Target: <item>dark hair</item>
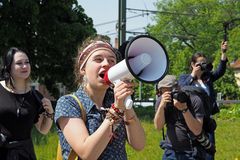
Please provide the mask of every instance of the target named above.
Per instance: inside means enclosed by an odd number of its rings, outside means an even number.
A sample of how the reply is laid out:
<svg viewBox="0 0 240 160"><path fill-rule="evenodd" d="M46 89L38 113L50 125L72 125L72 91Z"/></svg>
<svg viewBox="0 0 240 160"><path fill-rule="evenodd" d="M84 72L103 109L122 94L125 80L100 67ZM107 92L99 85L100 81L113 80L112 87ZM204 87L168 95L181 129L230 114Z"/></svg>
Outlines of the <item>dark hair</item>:
<svg viewBox="0 0 240 160"><path fill-rule="evenodd" d="M192 55L190 62L190 70L192 70L191 62L192 63L196 64L194 63L196 63L198 58L200 57L204 57L206 60L207 58L204 54L200 52L196 52L196 53Z"/></svg>
<svg viewBox="0 0 240 160"><path fill-rule="evenodd" d="M0 80L5 80L6 84L8 81L12 87L14 87L13 84L11 77L11 66L13 62L14 54L15 56L16 52L21 52L26 54L25 52L15 47L12 47L3 55L2 60L2 66L0 76Z"/></svg>

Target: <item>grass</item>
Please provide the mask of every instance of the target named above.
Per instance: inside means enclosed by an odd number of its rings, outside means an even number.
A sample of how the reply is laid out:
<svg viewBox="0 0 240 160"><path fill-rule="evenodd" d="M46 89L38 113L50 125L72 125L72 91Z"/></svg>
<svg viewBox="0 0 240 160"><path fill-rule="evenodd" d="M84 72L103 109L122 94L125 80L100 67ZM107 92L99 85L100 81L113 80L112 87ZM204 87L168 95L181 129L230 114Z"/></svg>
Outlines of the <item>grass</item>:
<svg viewBox="0 0 240 160"><path fill-rule="evenodd" d="M217 147L216 160L240 160L240 148L239 146L240 142L240 138L239 134L240 130L240 119L236 119L222 120L218 119L217 123L218 125L216 132L216 143Z"/></svg>
<svg viewBox="0 0 240 160"><path fill-rule="evenodd" d="M240 142L240 138L239 134L240 130L240 118L225 118L217 117L217 122L218 126L216 132L216 145L217 147L216 160L240 160L240 148L239 146ZM162 138L162 132L157 131L154 127L152 119L153 119L154 111L153 107L149 108L137 108L136 111L139 117L141 117L142 124L145 130L147 139L145 149L139 152L132 150L127 144L127 152L129 160L157 160L161 159L163 151L159 146L159 142ZM35 132L37 131L33 131L33 135L35 146L35 151L39 160L55 160L57 150L57 146L58 138L54 128L51 131L47 136L42 136Z"/></svg>

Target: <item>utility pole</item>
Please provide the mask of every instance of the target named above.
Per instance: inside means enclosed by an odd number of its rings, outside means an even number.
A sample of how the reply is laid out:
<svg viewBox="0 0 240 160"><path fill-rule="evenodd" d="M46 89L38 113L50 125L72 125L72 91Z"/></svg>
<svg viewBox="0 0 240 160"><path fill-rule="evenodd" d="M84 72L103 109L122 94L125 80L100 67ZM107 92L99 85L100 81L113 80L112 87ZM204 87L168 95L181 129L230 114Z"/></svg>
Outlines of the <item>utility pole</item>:
<svg viewBox="0 0 240 160"><path fill-rule="evenodd" d="M119 16L118 21L118 47L122 45L124 41L125 43L126 39L126 0L119 0L119 13L118 18Z"/></svg>

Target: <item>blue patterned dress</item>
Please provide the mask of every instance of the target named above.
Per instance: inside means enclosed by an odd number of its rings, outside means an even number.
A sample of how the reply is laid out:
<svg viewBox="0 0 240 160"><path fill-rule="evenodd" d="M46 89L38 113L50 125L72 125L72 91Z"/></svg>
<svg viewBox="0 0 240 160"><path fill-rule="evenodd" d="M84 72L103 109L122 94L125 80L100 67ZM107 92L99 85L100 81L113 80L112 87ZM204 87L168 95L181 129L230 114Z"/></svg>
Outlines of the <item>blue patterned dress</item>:
<svg viewBox="0 0 240 160"><path fill-rule="evenodd" d="M125 126L123 122L121 122L119 126L115 131L117 138L113 138L113 139L107 146L98 159L101 160L126 160L127 158L125 147L126 139L126 131ZM86 126L90 135L94 133L99 127L102 123L105 117L105 113L102 111L98 110L93 102L88 96L82 88L79 88L74 94L78 97L85 109L87 118L86 122ZM73 98L68 95L65 95L60 98L57 102L56 108L55 111L55 122L58 126L57 120L61 117L77 118L81 118L82 116L81 111L77 103ZM70 146L66 140L61 130L57 127L58 136L59 136L62 149L63 157L64 160L67 160L70 150ZM109 89L106 93L103 104L104 109L105 108L109 108L114 101L113 92Z"/></svg>

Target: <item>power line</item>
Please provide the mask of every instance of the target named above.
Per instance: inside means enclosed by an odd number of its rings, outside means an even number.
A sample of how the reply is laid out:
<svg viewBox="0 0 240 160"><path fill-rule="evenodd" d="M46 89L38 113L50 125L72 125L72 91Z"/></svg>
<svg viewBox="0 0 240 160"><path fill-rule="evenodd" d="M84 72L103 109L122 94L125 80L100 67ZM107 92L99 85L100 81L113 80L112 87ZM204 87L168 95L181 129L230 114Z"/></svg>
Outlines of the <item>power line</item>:
<svg viewBox="0 0 240 160"><path fill-rule="evenodd" d="M192 16L200 16L196 14L184 13L175 12L163 11L149 10L138 9L130 8L126 8L126 10L133 11L138 11L150 13L155 14L159 14L157 13L162 14L168 14L177 15Z"/></svg>
<svg viewBox="0 0 240 160"><path fill-rule="evenodd" d="M136 35L143 34L147 34L147 32L136 32L130 31L126 31L126 33Z"/></svg>
<svg viewBox="0 0 240 160"><path fill-rule="evenodd" d="M113 23L117 23L118 20L112 20L114 21L110 21L98 24L94 25L94 27L96 27L109 24Z"/></svg>
<svg viewBox="0 0 240 160"><path fill-rule="evenodd" d="M137 30L146 29L143 27L139 27L137 28L130 29L127 31L133 31Z"/></svg>
<svg viewBox="0 0 240 160"><path fill-rule="evenodd" d="M129 29L129 30L125 32L128 33L133 34L137 34L144 33L144 34L147 32L135 32L133 31L144 29L144 27L141 27L137 28ZM112 35L116 35L118 33L116 32L108 33L108 31L104 33L104 35L108 35L108 36Z"/></svg>
<svg viewBox="0 0 240 160"><path fill-rule="evenodd" d="M109 24L113 23L117 23L119 21L117 20L113 20L111 21L110 21L98 24L94 25L94 27L96 27ZM141 13L143 14L139 14L134 16L127 17L126 19L130 19L142 16L150 14L148 13Z"/></svg>

